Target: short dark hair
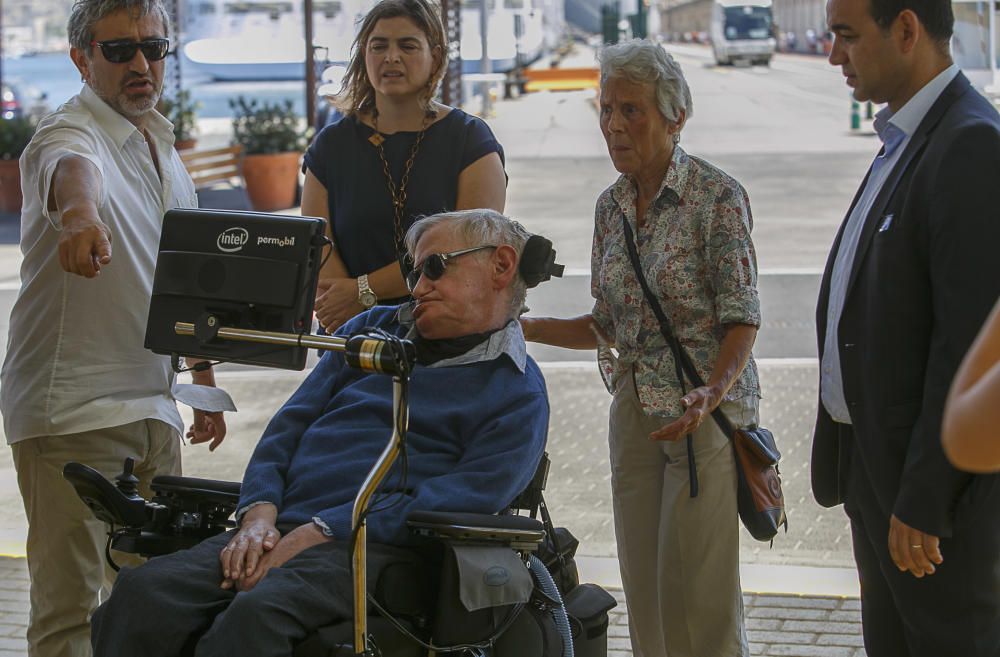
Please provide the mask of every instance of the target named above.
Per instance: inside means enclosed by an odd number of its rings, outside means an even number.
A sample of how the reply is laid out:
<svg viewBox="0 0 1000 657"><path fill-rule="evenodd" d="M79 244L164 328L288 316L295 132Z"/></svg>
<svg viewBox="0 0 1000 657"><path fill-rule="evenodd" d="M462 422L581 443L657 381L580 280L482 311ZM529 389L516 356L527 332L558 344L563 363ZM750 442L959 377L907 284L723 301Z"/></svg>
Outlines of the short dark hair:
<svg viewBox="0 0 1000 657"><path fill-rule="evenodd" d="M914 12L927 32L934 41L945 44L949 42L953 34L954 18L951 0L870 0L870 13L877 24L884 30L888 30L895 19L901 12L908 9Z"/></svg>

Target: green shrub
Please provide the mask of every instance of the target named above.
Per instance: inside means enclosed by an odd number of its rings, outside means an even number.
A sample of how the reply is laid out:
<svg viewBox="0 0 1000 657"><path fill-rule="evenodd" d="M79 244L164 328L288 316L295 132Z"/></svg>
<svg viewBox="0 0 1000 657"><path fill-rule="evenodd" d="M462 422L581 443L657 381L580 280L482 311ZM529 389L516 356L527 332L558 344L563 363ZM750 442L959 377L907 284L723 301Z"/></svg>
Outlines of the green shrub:
<svg viewBox="0 0 1000 657"><path fill-rule="evenodd" d="M161 103L162 113L174 126L173 132L176 140L180 141L194 139L197 134L197 112L201 105L200 101L193 101L189 90L180 90L174 98L162 98Z"/></svg>
<svg viewBox="0 0 1000 657"><path fill-rule="evenodd" d="M30 141L35 131L35 122L31 119L22 116L22 118L0 119L0 158L5 160L18 159Z"/></svg>
<svg viewBox="0 0 1000 657"><path fill-rule="evenodd" d="M242 145L246 155L267 154L304 151L312 128L303 128L301 118L294 112L292 102L287 100L282 103L261 103L240 96L228 102L234 112L233 127L233 141Z"/></svg>

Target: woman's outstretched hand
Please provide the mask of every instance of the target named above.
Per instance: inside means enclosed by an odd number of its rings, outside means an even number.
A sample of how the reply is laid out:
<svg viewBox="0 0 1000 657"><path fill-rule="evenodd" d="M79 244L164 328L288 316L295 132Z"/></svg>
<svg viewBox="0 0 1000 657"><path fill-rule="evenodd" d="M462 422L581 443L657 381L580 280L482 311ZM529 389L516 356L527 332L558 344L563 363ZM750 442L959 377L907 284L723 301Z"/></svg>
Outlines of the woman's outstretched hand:
<svg viewBox="0 0 1000 657"><path fill-rule="evenodd" d="M676 441L697 430L704 421L712 421L711 414L721 402L721 396L708 385L690 390L680 401L686 410L682 416L669 424L650 434L650 439L660 441Z"/></svg>

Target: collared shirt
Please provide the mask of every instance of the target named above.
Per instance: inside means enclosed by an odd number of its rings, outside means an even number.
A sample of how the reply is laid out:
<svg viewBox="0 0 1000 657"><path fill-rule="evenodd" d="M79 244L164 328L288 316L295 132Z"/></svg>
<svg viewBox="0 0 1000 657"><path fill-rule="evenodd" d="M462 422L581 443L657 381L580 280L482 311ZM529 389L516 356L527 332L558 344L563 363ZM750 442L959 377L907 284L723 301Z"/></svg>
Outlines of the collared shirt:
<svg viewBox="0 0 1000 657"><path fill-rule="evenodd" d="M154 143L159 161L159 176L142 133L87 86L80 93L42 121L20 161L24 198L21 229L21 288L11 313L8 345L2 372L0 403L8 443L39 436L76 433L148 419L159 419L184 431L171 391L173 376L168 358L148 351L143 345L162 219L168 208L197 206L194 186L175 150L171 123L154 111L147 114L147 131ZM63 272L57 255L62 218L47 206L53 175L60 159L68 155L81 156L94 164L100 174L99 214L112 234L112 260L94 280Z"/></svg>
<svg viewBox="0 0 1000 657"><path fill-rule="evenodd" d="M959 72L958 66L953 64L928 83L894 115L887 106L875 116L874 127L884 147L873 162L866 184L845 225L831 274L826 330L821 370L821 399L826 410L835 421L850 425L851 419L844 391L840 359L838 330L861 233L867 218L886 180L898 162L924 117L947 86ZM890 216L882 221L893 221Z"/></svg>
<svg viewBox="0 0 1000 657"><path fill-rule="evenodd" d="M434 362L428 367L439 367L456 366L493 360L505 353L520 371L524 374L527 355L526 342L519 322L515 319L511 319L503 328L491 334L487 339L461 355ZM397 319L401 325L408 328L407 338L413 338L416 334L416 328L412 313L414 302L409 302L400 306L397 315Z"/></svg>
<svg viewBox="0 0 1000 657"><path fill-rule="evenodd" d="M615 376L633 365L638 395L646 414L673 417L682 416L681 391L670 350L638 282L625 246L622 223L623 214L632 227L645 277L701 376L707 381L715 365L727 324L761 325L755 253L750 236L752 221L747 193L732 177L677 146L666 175L640 229L636 227L636 184L625 174L600 195L597 203L592 258L592 294L596 300L591 315L606 335L612 336L619 354ZM757 370L752 357L725 397L726 401L760 396Z"/></svg>

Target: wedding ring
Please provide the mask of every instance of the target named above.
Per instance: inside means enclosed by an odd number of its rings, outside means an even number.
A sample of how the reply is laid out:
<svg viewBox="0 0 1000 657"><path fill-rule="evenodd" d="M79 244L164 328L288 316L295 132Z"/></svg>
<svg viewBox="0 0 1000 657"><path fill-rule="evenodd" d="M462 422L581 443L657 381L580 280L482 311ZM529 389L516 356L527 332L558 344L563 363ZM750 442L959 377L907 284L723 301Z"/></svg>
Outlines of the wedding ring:
<svg viewBox="0 0 1000 657"><path fill-rule="evenodd" d="M924 546L921 544L918 544L914 545L910 545L911 549L920 549Z"/></svg>

